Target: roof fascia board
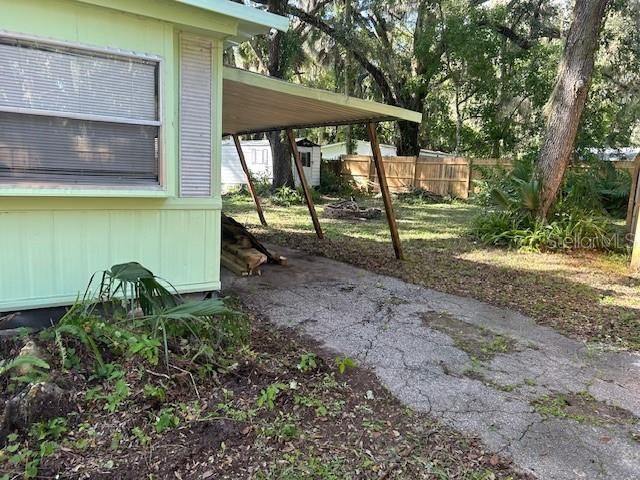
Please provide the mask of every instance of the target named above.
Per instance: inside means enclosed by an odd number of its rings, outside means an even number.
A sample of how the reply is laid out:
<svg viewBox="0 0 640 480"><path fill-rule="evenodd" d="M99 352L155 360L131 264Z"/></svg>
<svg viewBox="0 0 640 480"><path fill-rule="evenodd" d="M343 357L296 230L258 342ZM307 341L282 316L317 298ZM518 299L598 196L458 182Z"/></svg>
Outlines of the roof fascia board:
<svg viewBox="0 0 640 480"><path fill-rule="evenodd" d="M244 24L251 24L257 26L263 27L260 32L254 32L252 29L242 28L252 34L267 32L273 28L285 32L289 29L289 18L271 13L246 5L226 0L174 0L174 1L209 11L239 19Z"/></svg>
<svg viewBox="0 0 640 480"><path fill-rule="evenodd" d="M204 31L235 37L238 33L238 19L212 12L208 15L203 13L202 9L173 1L164 0L160 1L150 0L78 0L79 2L120 11L128 13L191 27Z"/></svg>
<svg viewBox="0 0 640 480"><path fill-rule="evenodd" d="M378 118L388 120L403 120L418 123L422 122L422 113L401 108L364 100L339 94L306 87L277 79L270 78L259 74L231 67L224 67L224 79L290 95L304 97L336 104L371 113L371 119Z"/></svg>

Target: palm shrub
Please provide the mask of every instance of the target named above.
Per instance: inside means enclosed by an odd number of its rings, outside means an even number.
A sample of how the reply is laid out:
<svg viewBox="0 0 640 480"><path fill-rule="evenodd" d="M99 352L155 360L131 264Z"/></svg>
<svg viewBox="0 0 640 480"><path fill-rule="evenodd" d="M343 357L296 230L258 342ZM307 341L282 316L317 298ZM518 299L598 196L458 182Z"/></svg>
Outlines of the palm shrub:
<svg viewBox="0 0 640 480"><path fill-rule="evenodd" d="M104 365L104 351L117 355L133 355L138 356L153 364L157 364L161 355L168 366L170 350L177 350L195 360L202 357L215 362L226 349L238 347L246 341L248 330L244 318L236 312L226 307L222 299L216 298L195 301L183 299L169 283L161 280L139 263L130 262L116 265L92 277L84 295L65 315L54 329L56 344L64 361L66 350L64 339L70 337L83 344L93 355L98 365Z"/></svg>
<svg viewBox="0 0 640 480"><path fill-rule="evenodd" d="M488 177L487 189L481 198L488 208L473 221L472 234L483 243L498 246L503 246L536 251L546 250L597 249L617 249L615 237L604 209L594 210L594 204L587 201L581 202L582 195L586 195L583 179L570 181L571 189L565 188L556 206L549 219L541 220L536 216L541 197L541 185L534 173L533 162L527 161L515 162L514 170L500 178Z"/></svg>
<svg viewBox="0 0 640 480"><path fill-rule="evenodd" d="M561 196L560 201L576 208L581 208L595 211L621 218L625 217L631 184L631 176L628 172L616 169L613 164L596 158L583 161L571 168L567 174Z"/></svg>

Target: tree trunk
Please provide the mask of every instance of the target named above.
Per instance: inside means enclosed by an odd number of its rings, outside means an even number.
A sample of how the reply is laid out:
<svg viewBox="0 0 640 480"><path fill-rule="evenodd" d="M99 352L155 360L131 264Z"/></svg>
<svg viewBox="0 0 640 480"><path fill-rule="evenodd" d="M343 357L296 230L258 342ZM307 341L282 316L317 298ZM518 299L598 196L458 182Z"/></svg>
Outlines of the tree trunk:
<svg viewBox="0 0 640 480"><path fill-rule="evenodd" d="M609 0L576 0L574 8L573 21L569 31L555 87L547 106L547 121L545 137L539 155L537 173L542 185L542 193L538 215L543 219L547 217L559 191L573 152L576 136L590 86L594 65L594 59L606 9Z"/></svg>
<svg viewBox="0 0 640 480"><path fill-rule="evenodd" d="M419 124L407 121L398 121L399 138L399 142L397 146L398 150L398 155L403 156L418 156L420 151L420 146L418 136L420 126Z"/></svg>
<svg viewBox="0 0 640 480"><path fill-rule="evenodd" d="M290 150L287 143L283 142L281 134L279 131L267 132L267 137L271 146L273 162L273 176L272 187L275 189L284 186L294 187L294 180L292 171L291 156Z"/></svg>
<svg viewBox="0 0 640 480"><path fill-rule="evenodd" d="M294 187L294 183L292 171L291 155L287 144L282 142L281 133L276 131L267 133L272 152L273 166L273 177L272 188L275 189L284 186ZM269 56L267 66L269 76L276 78L283 78L285 74L287 60L284 45L284 33L279 31L273 34L269 48ZM282 15L286 12L287 0L268 0L268 12Z"/></svg>

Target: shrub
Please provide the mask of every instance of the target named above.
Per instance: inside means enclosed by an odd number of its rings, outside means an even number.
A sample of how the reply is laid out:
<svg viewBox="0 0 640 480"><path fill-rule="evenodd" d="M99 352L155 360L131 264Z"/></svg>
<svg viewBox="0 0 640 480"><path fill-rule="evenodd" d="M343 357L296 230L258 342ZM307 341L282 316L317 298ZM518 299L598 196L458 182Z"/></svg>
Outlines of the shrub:
<svg viewBox="0 0 640 480"><path fill-rule="evenodd" d="M631 176L629 172L616 169L612 162L608 162L597 159L584 161L569 170L564 185L560 200L574 208L582 208L597 211L621 218L625 218L631 185Z"/></svg>
<svg viewBox="0 0 640 480"><path fill-rule="evenodd" d="M282 186L275 191L271 197L272 202L277 205L281 206L288 207L292 205L298 205L304 203L304 198L302 194L296 190L290 187L286 186Z"/></svg>
<svg viewBox="0 0 640 480"><path fill-rule="evenodd" d="M296 189L286 186L278 188L271 196L271 201L277 205L287 207L294 205L302 205L306 203L303 191L301 188ZM321 201L321 195L319 191L311 187L310 191L315 204Z"/></svg>
<svg viewBox="0 0 640 480"><path fill-rule="evenodd" d="M263 176L259 177L251 175L253 182L257 195L261 197L266 197L270 195L272 191L272 181L269 177Z"/></svg>
<svg viewBox="0 0 640 480"><path fill-rule="evenodd" d="M321 164L321 174L319 190L322 194L330 195L334 195L342 197L360 197L366 195L367 192L361 188L351 179L345 176L339 174L336 170L335 166L337 162L331 162L323 161Z"/></svg>
<svg viewBox="0 0 640 480"><path fill-rule="evenodd" d="M576 211L555 213L548 222L543 222L508 211L489 211L477 217L472 227L474 236L484 243L496 246L503 246L534 251L564 251L576 249L586 249L615 250L619 248L616 235L606 218L589 212L577 210Z"/></svg>
<svg viewBox="0 0 640 480"><path fill-rule="evenodd" d="M117 265L102 273L99 285L94 289L95 274L90 282L83 300L76 303L52 330L63 362L67 354L67 338L82 344L93 354L99 368L105 369L106 365L103 358L106 351L111 356L134 356L152 364L157 364L161 355L168 366L169 360L169 345L180 345L179 351L174 348L174 352L193 361L201 357L208 362L217 362L225 351L237 348L245 342L248 334L248 327L243 317L226 307L221 299L210 299L198 301L187 301L181 298L168 283L168 288L162 285L161 281L142 265L133 262Z"/></svg>
<svg viewBox="0 0 640 480"><path fill-rule="evenodd" d="M602 215L612 215L621 218L625 216L631 185L631 175L625 171L617 170L611 162L603 161L597 158L590 158L582 161L570 167L560 192L556 208L560 211L575 210L592 211ZM531 183L534 177L535 157L530 156L515 161L510 172L503 167L476 167L481 174L481 179L473 181L475 191L472 198L475 203L485 206L495 206L495 192L502 192L508 197L512 198L517 197L521 188L524 183Z"/></svg>
<svg viewBox="0 0 640 480"><path fill-rule="evenodd" d="M605 162L599 161L593 165L572 168L567 177L553 211L547 221L541 221L536 216L541 197L541 186L535 175L534 164L531 158L515 161L513 171L507 172L500 167L483 172L483 179L480 183L481 187L475 200L488 208L473 223L472 230L475 237L486 244L538 251L543 250L597 249L606 250L617 250L621 245L610 223L606 206L613 209L616 203L611 200L617 198L618 208L625 197L625 177Z"/></svg>

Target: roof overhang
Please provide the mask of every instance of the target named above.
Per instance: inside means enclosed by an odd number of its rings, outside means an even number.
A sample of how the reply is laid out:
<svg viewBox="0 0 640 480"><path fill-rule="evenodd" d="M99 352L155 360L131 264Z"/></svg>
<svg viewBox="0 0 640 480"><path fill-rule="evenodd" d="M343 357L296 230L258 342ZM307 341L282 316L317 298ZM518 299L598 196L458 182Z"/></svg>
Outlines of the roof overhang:
<svg viewBox="0 0 640 480"><path fill-rule="evenodd" d="M287 31L289 27L289 21L287 17L270 13L263 10L229 0L77 0L89 4L173 23L195 31L214 35L229 42L242 42L256 35L268 33L273 29Z"/></svg>
<svg viewBox="0 0 640 480"><path fill-rule="evenodd" d="M258 133L279 130L305 128L397 120L420 123L422 119L421 113L317 89L310 88L239 69L228 67L224 67L223 102L223 135Z"/></svg>
<svg viewBox="0 0 640 480"><path fill-rule="evenodd" d="M250 36L268 33L272 29L280 30L284 32L288 30L289 26L289 20L287 17L267 12L263 10L229 0L174 0L175 2L187 5L203 10L234 18L238 21L238 40L250 38Z"/></svg>

